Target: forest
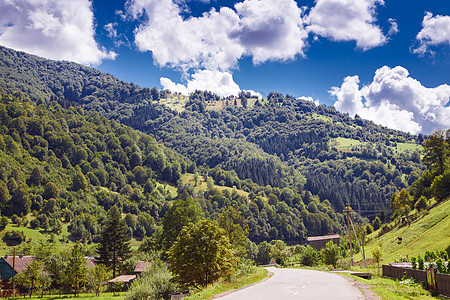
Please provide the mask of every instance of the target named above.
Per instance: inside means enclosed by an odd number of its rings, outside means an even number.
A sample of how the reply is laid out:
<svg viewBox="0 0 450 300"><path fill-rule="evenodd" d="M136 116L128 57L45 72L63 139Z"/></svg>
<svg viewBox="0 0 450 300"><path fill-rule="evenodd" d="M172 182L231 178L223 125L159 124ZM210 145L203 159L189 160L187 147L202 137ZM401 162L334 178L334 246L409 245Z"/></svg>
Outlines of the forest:
<svg viewBox="0 0 450 300"><path fill-rule="evenodd" d="M170 98L170 91L146 88L123 82L112 76L91 68L68 62L56 62L1 47L0 66L0 87L6 93L20 91L33 102L38 104L56 101L64 108L81 107L87 112L93 112L149 134L157 141L181 154L197 166L207 169L219 168L224 171L235 172L227 178L236 177L243 182L247 179L262 187L268 186L280 189L288 187L298 194L303 194L307 191L314 195L318 195L321 202L328 201L336 212L340 212L348 203L361 214L372 219L382 211L390 213L390 200L393 194L414 182L425 169L420 163L422 153L421 143L427 138L421 135L415 136L378 125L358 117L352 118L324 105L317 106L310 101L276 93L270 93L267 99L252 99L251 104L241 105L231 105L221 110L207 109L207 103L216 101L221 98L211 92L199 91L191 94L182 111L175 111L162 104L161 100ZM251 188L236 186L236 180L223 180L225 186L241 188L249 192ZM224 179L215 176L217 184ZM247 100L246 95L242 93L241 98Z"/></svg>

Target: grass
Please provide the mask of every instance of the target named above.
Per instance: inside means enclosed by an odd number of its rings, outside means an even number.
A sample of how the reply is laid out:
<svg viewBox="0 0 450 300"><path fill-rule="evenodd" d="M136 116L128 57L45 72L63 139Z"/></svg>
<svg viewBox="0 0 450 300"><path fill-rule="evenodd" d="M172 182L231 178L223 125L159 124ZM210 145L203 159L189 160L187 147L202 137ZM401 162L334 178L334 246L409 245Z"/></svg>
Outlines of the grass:
<svg viewBox="0 0 450 300"><path fill-rule="evenodd" d="M450 240L450 199L441 203L426 213L422 215L409 226L405 226L397 227L380 237L377 237L379 230L367 236L371 240L366 247L366 256L370 258L372 249L377 246L381 246L383 253L383 261L387 262L391 262L401 257L423 255L426 250L444 250L449 246ZM355 260L362 259L361 254L355 255ZM402 237L402 242L398 244L398 237Z"/></svg>
<svg viewBox="0 0 450 300"><path fill-rule="evenodd" d="M40 298L40 294L38 295L34 295L31 299L51 300L64 299L91 299L110 300L114 300L123 299L125 295L125 291L120 293L101 293L98 297L93 293L82 293L75 297L73 294L61 295L62 296L56 295L44 295L44 297ZM27 297L29 300L28 296Z"/></svg>
<svg viewBox="0 0 450 300"><path fill-rule="evenodd" d="M194 174L188 173L181 175L182 182L186 184L190 184L195 187L194 188L196 192L200 191L201 190L206 191L207 189L207 184L203 176L198 176L198 181L196 187L195 185ZM216 188L220 190L228 190L230 193L233 192L234 188L228 187L226 186L214 185L214 188ZM242 196L247 197L249 193L242 190L240 190L236 189L237 194Z"/></svg>
<svg viewBox="0 0 450 300"><path fill-rule="evenodd" d="M423 150L423 147L420 145L416 143L397 143L396 151L400 153L410 151L408 152L413 152L417 150L420 152L424 151Z"/></svg>
<svg viewBox="0 0 450 300"><path fill-rule="evenodd" d="M230 282L226 280L221 280L219 281L184 299L188 300L199 299L212 299L216 295L228 291L244 287L244 286L255 283L262 280L267 277L268 271L262 268L257 268L255 273L252 273L235 279Z"/></svg>
<svg viewBox="0 0 450 300"><path fill-rule="evenodd" d="M173 93L169 94L167 98L160 98L159 103L163 104L176 111L181 112L184 110L185 105L189 98L189 97L184 95L178 94L171 94Z"/></svg>
<svg viewBox="0 0 450 300"><path fill-rule="evenodd" d="M338 137L340 138L331 139L330 142L330 146L333 147L337 147L335 148L341 151L351 151L352 147L364 145L364 143L363 143L358 140L348 138L344 138Z"/></svg>
<svg viewBox="0 0 450 300"><path fill-rule="evenodd" d="M316 120L320 120L324 122L333 122L332 118L322 115L316 114L317 113L312 113L312 118Z"/></svg>
<svg viewBox="0 0 450 300"><path fill-rule="evenodd" d="M360 278L352 275L342 274L343 275L351 278L363 284L371 286L371 290L382 299L391 300L416 299L445 299L438 297L432 297L431 292L424 289L421 285L410 280L405 281L401 281L393 279L382 277L376 277L369 280Z"/></svg>

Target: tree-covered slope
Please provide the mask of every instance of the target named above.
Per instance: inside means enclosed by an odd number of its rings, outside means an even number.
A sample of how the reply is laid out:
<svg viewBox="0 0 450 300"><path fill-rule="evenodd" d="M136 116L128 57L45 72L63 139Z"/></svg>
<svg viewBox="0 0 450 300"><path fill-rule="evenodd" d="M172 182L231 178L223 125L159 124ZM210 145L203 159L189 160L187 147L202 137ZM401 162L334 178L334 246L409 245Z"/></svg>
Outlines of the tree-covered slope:
<svg viewBox="0 0 450 300"><path fill-rule="evenodd" d="M241 99L221 99L212 93L198 91L192 94L181 112L174 111L161 103L174 98L167 91L145 88L122 82L110 75L73 63L52 61L0 47L0 87L6 92L11 93L18 89L37 102L55 99L64 106L75 103L87 111L95 111L105 116L150 134L165 145L184 155L200 166L234 171L241 180L249 179L261 186L269 185L278 188L289 187L302 194L307 190L320 196L321 201L328 200L336 211L341 211L347 203L366 216L373 216L382 209L389 210L391 195L413 182L423 170L420 161L422 136L418 137L383 127L357 117L352 118L324 105L317 106L312 102L271 92L268 99L245 101L245 94L240 95ZM210 110L218 100L228 105L220 110Z"/></svg>

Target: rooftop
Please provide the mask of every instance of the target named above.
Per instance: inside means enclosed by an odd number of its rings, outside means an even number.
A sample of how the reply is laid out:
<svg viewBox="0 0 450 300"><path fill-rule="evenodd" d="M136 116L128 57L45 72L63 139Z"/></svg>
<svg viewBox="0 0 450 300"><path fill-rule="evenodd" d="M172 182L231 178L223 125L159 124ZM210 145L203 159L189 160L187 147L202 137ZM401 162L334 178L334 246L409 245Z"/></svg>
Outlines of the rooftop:
<svg viewBox="0 0 450 300"><path fill-rule="evenodd" d="M341 236L338 234L333 234L335 235L331 235L319 236L307 237L307 241L310 242L312 241L327 240L339 238Z"/></svg>

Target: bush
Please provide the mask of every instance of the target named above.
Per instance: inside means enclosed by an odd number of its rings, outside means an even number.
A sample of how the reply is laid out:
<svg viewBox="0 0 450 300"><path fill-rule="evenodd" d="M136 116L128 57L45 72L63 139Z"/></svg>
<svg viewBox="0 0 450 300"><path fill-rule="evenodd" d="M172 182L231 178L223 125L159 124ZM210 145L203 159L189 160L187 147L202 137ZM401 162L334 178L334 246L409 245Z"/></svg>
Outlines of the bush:
<svg viewBox="0 0 450 300"><path fill-rule="evenodd" d="M420 255L419 255L417 259L418 268L419 270L423 270L425 269L424 266L424 261Z"/></svg>
<svg viewBox="0 0 450 300"><path fill-rule="evenodd" d="M171 281L172 275L165 264L160 261L155 261L142 276L134 281L125 297L126 300L156 299L170 299L170 293L177 291L179 288L176 284Z"/></svg>
<svg viewBox="0 0 450 300"><path fill-rule="evenodd" d="M338 269L349 270L351 267L351 259L349 258L339 258L336 264L336 268Z"/></svg>
<svg viewBox="0 0 450 300"><path fill-rule="evenodd" d="M339 246L337 245L332 241L331 241L326 244L326 246L321 251L323 262L327 265L332 265L336 269L338 258L339 260L340 256Z"/></svg>
<svg viewBox="0 0 450 300"><path fill-rule="evenodd" d="M17 245L21 243L25 240L25 236L23 232L22 231L18 231L12 230L14 231L10 231L6 232L3 238L3 241L8 245Z"/></svg>
<svg viewBox="0 0 450 300"><path fill-rule="evenodd" d="M383 224L381 227L379 234L378 232L378 237L382 236L383 235L392 230L392 228L387 224Z"/></svg>
<svg viewBox="0 0 450 300"><path fill-rule="evenodd" d="M305 249L302 255L301 260L301 264L308 266L315 266L319 264L321 257L320 258L320 253L309 245L305 248Z"/></svg>
<svg viewBox="0 0 450 300"><path fill-rule="evenodd" d="M412 265L412 269L417 269L417 261L416 257L412 257L411 260Z"/></svg>

